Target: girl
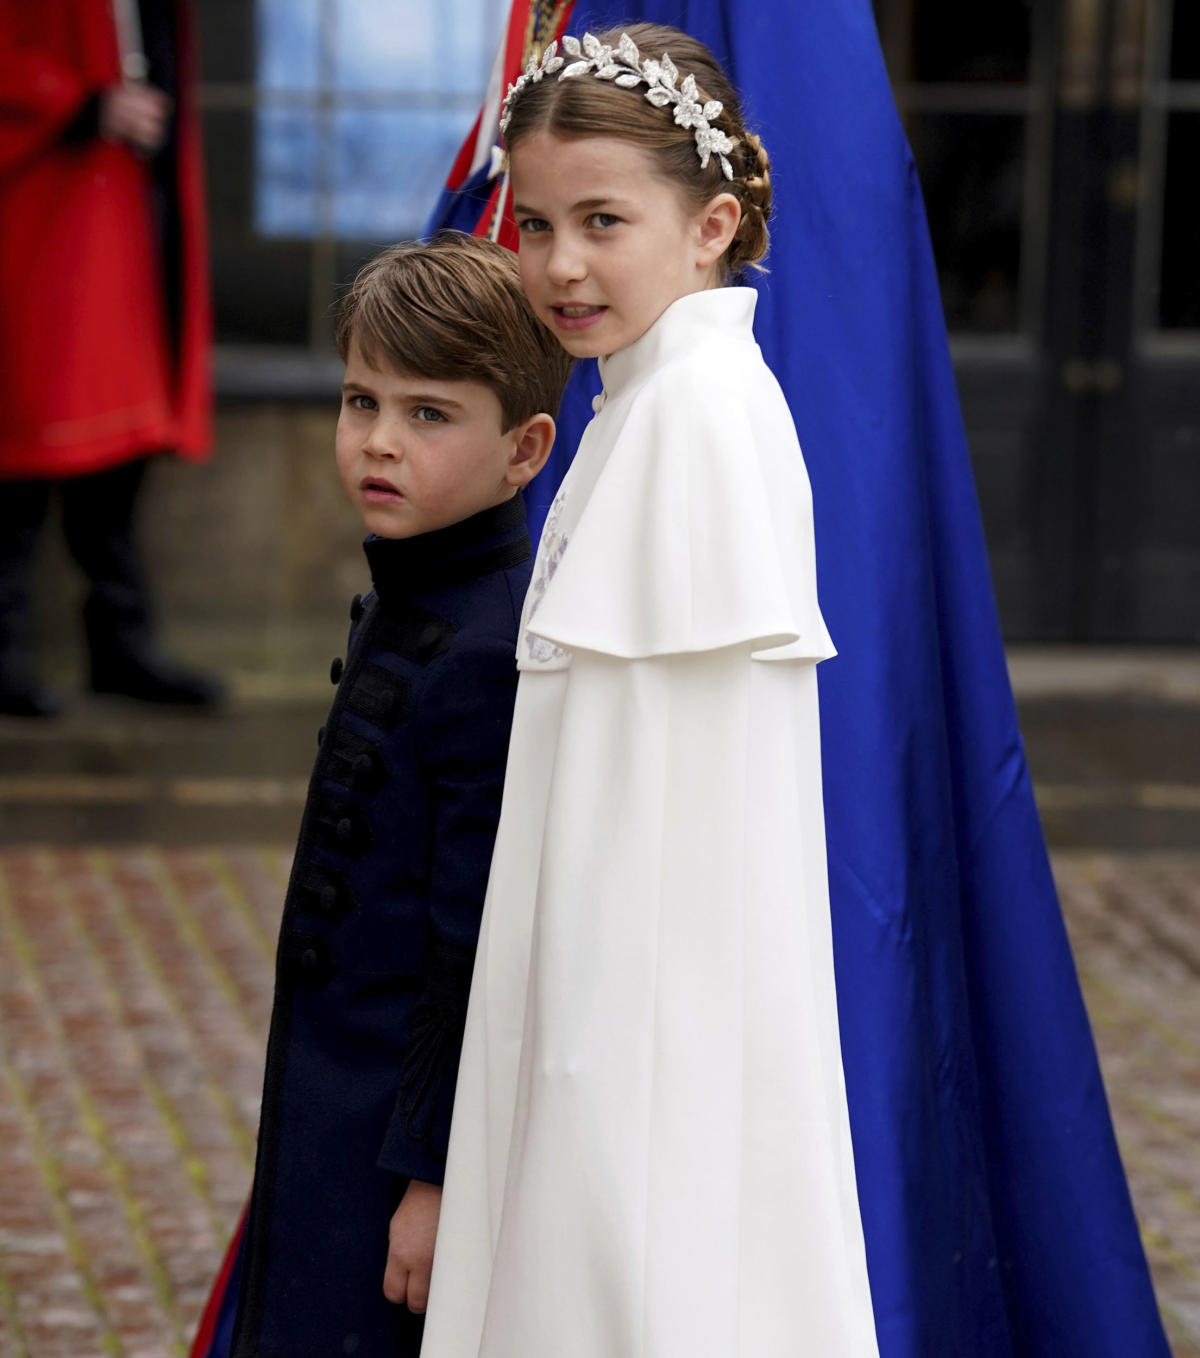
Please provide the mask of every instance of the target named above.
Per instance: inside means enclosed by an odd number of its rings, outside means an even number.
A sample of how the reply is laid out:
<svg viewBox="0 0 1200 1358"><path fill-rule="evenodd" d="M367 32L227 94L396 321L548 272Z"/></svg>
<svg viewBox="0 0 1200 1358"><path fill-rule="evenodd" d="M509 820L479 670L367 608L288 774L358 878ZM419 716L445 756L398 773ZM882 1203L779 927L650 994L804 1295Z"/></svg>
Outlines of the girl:
<svg viewBox="0 0 1200 1358"><path fill-rule="evenodd" d="M504 800L468 1020L423 1358L735 1358L792 1358L798 1352L854 1358L877 1354L841 1067L832 964L819 762L816 663L834 653L816 601L810 489L788 409L752 338L754 292L726 285L765 255L771 192L766 151L743 125L736 96L706 48L674 30L644 25L551 49L509 92L504 119L524 285L537 313L573 357L600 356L604 391L544 530L517 643L520 681Z"/></svg>

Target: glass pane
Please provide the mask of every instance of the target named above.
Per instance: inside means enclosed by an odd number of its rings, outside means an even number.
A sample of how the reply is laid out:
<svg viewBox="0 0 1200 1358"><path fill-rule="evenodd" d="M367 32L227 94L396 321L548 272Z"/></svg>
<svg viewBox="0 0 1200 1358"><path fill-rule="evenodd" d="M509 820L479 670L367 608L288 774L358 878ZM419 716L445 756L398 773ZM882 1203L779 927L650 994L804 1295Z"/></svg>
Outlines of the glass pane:
<svg viewBox="0 0 1200 1358"><path fill-rule="evenodd" d="M204 126L214 300L218 341L229 343L257 342L307 344L310 287L310 245L309 241L266 237L258 229L256 203L255 116L251 111L209 111L205 115Z"/></svg>
<svg viewBox="0 0 1200 1358"><path fill-rule="evenodd" d="M952 330L980 332L1015 331L1019 326L1019 284L1024 166L1024 119L1017 115L917 114L909 119L909 134L923 187L947 323Z"/></svg>
<svg viewBox="0 0 1200 1358"><path fill-rule="evenodd" d="M1168 124L1165 189L1163 211L1164 230L1160 287L1160 321L1164 328L1200 328L1200 254L1196 243L1200 236L1200 215L1195 194L1196 167L1200 162L1200 112L1173 113Z"/></svg>
<svg viewBox="0 0 1200 1358"><path fill-rule="evenodd" d="M1200 80L1200 7L1195 0L1174 0L1174 11L1171 48L1170 79L1191 81Z"/></svg>
<svg viewBox="0 0 1200 1358"><path fill-rule="evenodd" d="M318 228L317 182L320 128L317 115L313 110L266 107L258 111L256 126L256 222L259 231L267 235L299 236L313 234Z"/></svg>
<svg viewBox="0 0 1200 1358"><path fill-rule="evenodd" d="M501 25L496 0L406 0L336 0L334 83L338 89L416 93L451 99L458 95L467 95L478 104L485 88Z"/></svg>
<svg viewBox="0 0 1200 1358"><path fill-rule="evenodd" d="M352 239L394 239L419 232L482 99L496 38L507 6L500 0L307 0L295 9L283 0L258 0L262 98L257 128L257 228L266 235L297 236L331 232ZM333 109L317 112L316 98L331 95ZM335 83L307 90L323 71ZM322 36L331 41L332 51L315 56Z"/></svg>
<svg viewBox="0 0 1200 1358"><path fill-rule="evenodd" d="M389 241L419 235L442 187L449 166L477 111L473 102L455 110L407 111L385 110L343 110L335 116L333 228L337 236L348 239Z"/></svg>
<svg viewBox="0 0 1200 1358"><path fill-rule="evenodd" d="M915 80L934 82L1021 82L1028 77L1031 36L1031 0L989 0L984 4L967 4L960 0L915 0L912 27L912 69Z"/></svg>
<svg viewBox="0 0 1200 1358"><path fill-rule="evenodd" d="M288 90L313 90L320 84L320 21L322 5L332 0L257 0L258 82L260 89L271 91Z"/></svg>

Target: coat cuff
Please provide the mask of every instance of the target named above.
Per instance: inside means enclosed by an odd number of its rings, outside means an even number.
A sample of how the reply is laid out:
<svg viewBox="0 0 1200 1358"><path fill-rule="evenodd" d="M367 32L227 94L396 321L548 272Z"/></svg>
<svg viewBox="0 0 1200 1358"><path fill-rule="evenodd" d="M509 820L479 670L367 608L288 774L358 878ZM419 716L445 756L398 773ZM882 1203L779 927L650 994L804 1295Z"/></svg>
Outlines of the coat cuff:
<svg viewBox="0 0 1200 1358"><path fill-rule="evenodd" d="M435 938L430 944L426 960L426 984L410 1023L400 1070L397 1099L378 1162L381 1168L411 1179L441 1184L443 1179L455 1089L475 950Z"/></svg>

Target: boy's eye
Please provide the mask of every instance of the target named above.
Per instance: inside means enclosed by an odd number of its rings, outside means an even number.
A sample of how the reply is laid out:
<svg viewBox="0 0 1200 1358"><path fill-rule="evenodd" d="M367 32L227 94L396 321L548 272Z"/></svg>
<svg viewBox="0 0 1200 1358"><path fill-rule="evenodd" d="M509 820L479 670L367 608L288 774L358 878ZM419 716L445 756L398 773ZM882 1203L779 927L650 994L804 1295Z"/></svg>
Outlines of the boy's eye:
<svg viewBox="0 0 1200 1358"><path fill-rule="evenodd" d="M431 406L420 406L415 412L418 422L429 423L434 423L445 422L446 418L442 412Z"/></svg>
<svg viewBox="0 0 1200 1358"><path fill-rule="evenodd" d="M588 225L594 228L601 229L606 229L620 222L620 218L610 213L598 212L591 215L588 220Z"/></svg>
<svg viewBox="0 0 1200 1358"><path fill-rule="evenodd" d="M543 219L532 217L520 219L517 224L519 231L526 234L537 234L549 230L549 224Z"/></svg>
<svg viewBox="0 0 1200 1358"><path fill-rule="evenodd" d="M362 411L373 411L377 408L374 399L362 393L348 394L345 401L351 408Z"/></svg>

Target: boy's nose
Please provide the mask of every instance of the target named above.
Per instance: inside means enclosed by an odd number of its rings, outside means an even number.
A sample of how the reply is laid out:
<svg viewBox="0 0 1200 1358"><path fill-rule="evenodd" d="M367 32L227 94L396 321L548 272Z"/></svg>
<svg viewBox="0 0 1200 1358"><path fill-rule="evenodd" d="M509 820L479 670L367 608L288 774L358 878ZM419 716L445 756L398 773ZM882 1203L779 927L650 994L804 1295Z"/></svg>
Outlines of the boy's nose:
<svg viewBox="0 0 1200 1358"><path fill-rule="evenodd" d="M386 426L376 422L370 430L363 444L363 452L369 457L381 460L392 461L399 460L403 454L402 443L395 433Z"/></svg>

